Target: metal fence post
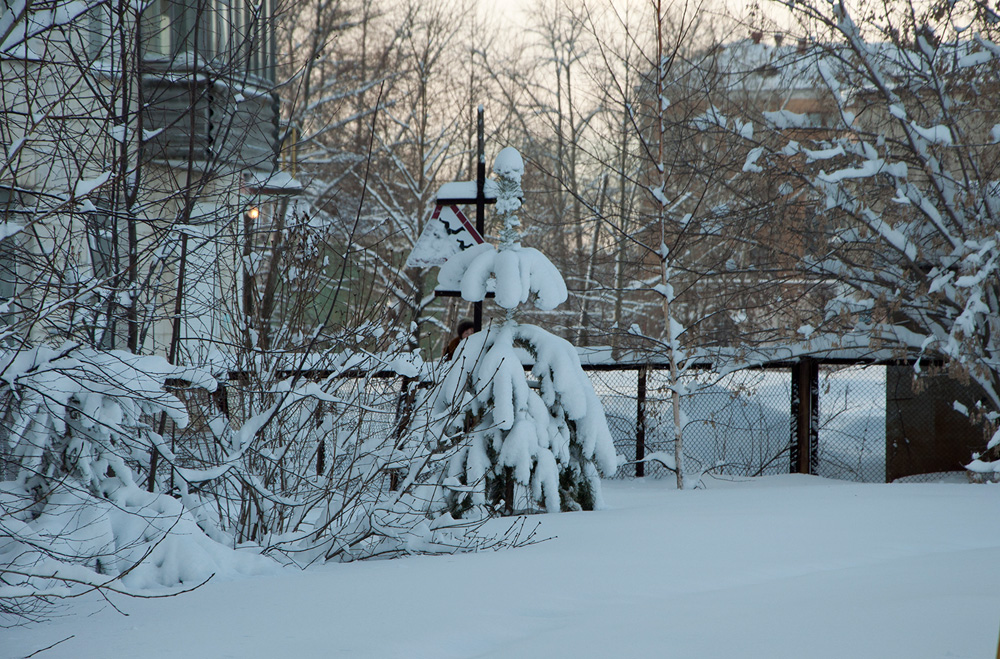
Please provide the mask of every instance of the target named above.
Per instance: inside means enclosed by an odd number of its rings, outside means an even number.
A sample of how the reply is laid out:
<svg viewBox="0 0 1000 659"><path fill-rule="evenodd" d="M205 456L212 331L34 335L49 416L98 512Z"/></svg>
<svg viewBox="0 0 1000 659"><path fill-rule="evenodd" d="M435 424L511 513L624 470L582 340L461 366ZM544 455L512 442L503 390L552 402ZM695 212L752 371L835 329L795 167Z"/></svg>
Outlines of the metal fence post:
<svg viewBox="0 0 1000 659"><path fill-rule="evenodd" d="M645 456L646 422L647 374L648 374L648 365L641 365L638 370L637 398L636 431L635 460L636 460L635 473L636 477L644 477L645 469L643 460Z"/></svg>
<svg viewBox="0 0 1000 659"><path fill-rule="evenodd" d="M813 358L803 358L791 368L791 418L790 473L816 474L818 462L819 391L818 364Z"/></svg>
<svg viewBox="0 0 1000 659"><path fill-rule="evenodd" d="M320 432L322 427L325 415L324 406L324 401L317 401L317 406L315 412L315 429L319 438L316 454L316 476L321 477L325 475L326 469L326 437Z"/></svg>
<svg viewBox="0 0 1000 659"><path fill-rule="evenodd" d="M820 421L819 372L819 364L816 360L808 359L809 367L810 416L809 421L809 474L818 475L819 455L818 450Z"/></svg>
<svg viewBox="0 0 1000 659"><path fill-rule="evenodd" d="M791 381L790 382L790 428L789 451L789 473L797 473L799 469L799 431L798 433L800 414L800 379L799 381L800 372L797 364L793 364L790 370Z"/></svg>
<svg viewBox="0 0 1000 659"><path fill-rule="evenodd" d="M485 233L485 164L484 109L483 105L479 105L477 111L477 154L478 158L477 167L476 192L476 230L482 237ZM473 304L473 314L474 332L480 332L483 327L483 304L481 300Z"/></svg>

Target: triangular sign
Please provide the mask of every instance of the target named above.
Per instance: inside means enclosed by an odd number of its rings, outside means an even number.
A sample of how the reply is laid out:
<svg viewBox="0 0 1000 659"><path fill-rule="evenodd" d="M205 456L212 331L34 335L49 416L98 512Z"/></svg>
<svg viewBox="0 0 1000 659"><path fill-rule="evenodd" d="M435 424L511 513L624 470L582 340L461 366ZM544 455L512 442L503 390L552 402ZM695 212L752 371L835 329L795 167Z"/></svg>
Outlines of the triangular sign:
<svg viewBox="0 0 1000 659"><path fill-rule="evenodd" d="M477 230L456 205L436 205L430 220L425 227L409 255L406 262L406 267L429 267L442 265L452 256L476 244L482 244L484 240Z"/></svg>

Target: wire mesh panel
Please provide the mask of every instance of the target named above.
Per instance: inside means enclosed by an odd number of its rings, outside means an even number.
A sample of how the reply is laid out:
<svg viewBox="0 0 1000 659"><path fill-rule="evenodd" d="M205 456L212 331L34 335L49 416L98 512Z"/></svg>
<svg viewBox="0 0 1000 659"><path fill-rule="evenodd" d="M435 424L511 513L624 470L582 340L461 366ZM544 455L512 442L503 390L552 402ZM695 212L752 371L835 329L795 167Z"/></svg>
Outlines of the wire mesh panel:
<svg viewBox="0 0 1000 659"><path fill-rule="evenodd" d="M715 473L750 476L788 472L790 376L786 370L748 370L722 376L707 371L684 375L680 412L687 471L711 470ZM592 371L590 375L596 391L603 403L616 448L627 460L614 477L624 478L642 475L657 477L672 473L663 465L671 463L675 445L674 418L669 372L665 370L649 370L644 390L644 404L640 404L640 370ZM642 456L646 458L644 469L638 469L633 461ZM644 410L644 425L638 424L640 408Z"/></svg>
<svg viewBox="0 0 1000 659"><path fill-rule="evenodd" d="M982 428L968 421L980 398L971 386L943 375L913 380L911 366L824 365L819 369L818 414L810 423L815 433L809 441L809 472L825 477L864 482L882 482L899 478L933 480L940 472L959 471L977 447L986 446ZM681 379L680 415L687 472L707 472L748 477L784 473L804 467L792 466L794 431L791 366L783 362L772 367L748 369L722 375L707 370L687 372ZM614 478L670 476L675 442L672 388L668 369L638 366L588 367L587 372L602 404L617 452L625 459ZM304 407L297 422L314 425L304 436L317 474L338 474L352 459L356 445L344 437L364 437L368 441L392 441L398 425L406 416L401 378L362 374L324 382L323 389L337 400ZM183 432L168 424L165 435L185 467L218 458L217 425L228 412L246 409L244 398L254 392L231 382L228 396L192 390L177 391L191 411L192 422ZM942 442L937 435L942 428L963 441ZM230 421L238 428L245 420L236 413ZM283 429L292 420L281 419Z"/></svg>
<svg viewBox="0 0 1000 659"><path fill-rule="evenodd" d="M364 426L367 430L367 435L378 436L389 436L395 428L402 378L395 376L389 377L340 377L329 388L329 393L337 399L338 425L352 427Z"/></svg>
<svg viewBox="0 0 1000 659"><path fill-rule="evenodd" d="M318 424L324 432L318 434L322 446L317 449L317 460L322 460L324 464L317 464L317 472L325 472L334 477L342 476L345 469L354 463L365 442L383 443L392 442L400 415L402 378L395 376L385 377L342 377L332 382L328 392L337 399L337 403L325 403L316 410Z"/></svg>
<svg viewBox="0 0 1000 659"><path fill-rule="evenodd" d="M819 409L820 417L818 455L815 473L824 477L863 482L884 482L886 475L886 372L884 366L854 366L845 367L821 366L819 377Z"/></svg>
<svg viewBox="0 0 1000 659"><path fill-rule="evenodd" d="M729 475L754 476L788 472L789 418L790 377L786 371L744 370L722 376L709 371L702 371L684 378L680 405L686 471L710 471ZM654 374L652 390L658 394L654 424L665 431L658 439L667 451L674 452L673 413L668 371L658 371Z"/></svg>
<svg viewBox="0 0 1000 659"><path fill-rule="evenodd" d="M189 419L188 424L183 428L179 428L169 419L164 419L162 435L166 444L175 454L177 462L176 466L199 469L217 464L221 455L219 444L215 436L225 424L224 418L228 410L227 389L221 385L216 391L211 393L199 388L180 387L170 388L170 392L179 398L185 406ZM154 428L159 429L160 416L152 421ZM173 477L172 471L169 477Z"/></svg>
<svg viewBox="0 0 1000 659"><path fill-rule="evenodd" d="M627 478L636 476L636 468L634 461L637 457L637 449L642 454L642 447L637 445L638 375L639 369L621 370L590 370L588 374L597 395L603 405L605 414L617 453L625 458L626 463L618 468L614 478ZM667 473L662 467L646 465L645 474L652 475Z"/></svg>
<svg viewBox="0 0 1000 659"><path fill-rule="evenodd" d="M391 442L399 422L402 378L395 376L374 375L347 375L322 383L324 394L334 397L335 401L299 396L276 417L259 439L258 444L265 454L278 453L270 450L270 446L282 447L291 442L296 442L296 451L280 451L287 461L292 455L308 463L299 465L300 473L339 476L356 458L361 442ZM225 448L221 441L225 430L234 431L246 424L248 411L255 409L266 413L281 393L264 392L243 382L234 381L212 393L194 388L178 388L170 390L186 404L190 423L180 430L168 419L163 432L166 443L177 456L178 466L196 468L215 465L224 459Z"/></svg>
<svg viewBox="0 0 1000 659"><path fill-rule="evenodd" d="M699 373L687 383L686 404L682 400L681 409L686 412L684 433L685 453L693 462L692 467L730 475L751 476L785 473L789 471L790 375L786 370L743 370L722 376L709 372Z"/></svg>

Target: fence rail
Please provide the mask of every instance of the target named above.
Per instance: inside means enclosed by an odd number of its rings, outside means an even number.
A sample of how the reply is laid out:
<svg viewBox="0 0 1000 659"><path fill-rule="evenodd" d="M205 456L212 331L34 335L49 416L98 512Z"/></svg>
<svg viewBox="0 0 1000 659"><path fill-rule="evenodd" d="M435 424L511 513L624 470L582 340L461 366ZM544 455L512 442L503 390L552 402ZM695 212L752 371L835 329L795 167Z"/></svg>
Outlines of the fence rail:
<svg viewBox="0 0 1000 659"><path fill-rule="evenodd" d="M928 440L915 458L904 427L913 406L926 407L926 403L896 392L913 369L893 363L837 359L770 362L721 375L704 363L688 367L680 381L684 450L688 470L749 477L797 472L860 482L888 482L904 476L911 480L933 480L943 471L960 471L975 447L950 445L942 438ZM668 366L657 364L584 364L584 368L602 402L615 445L626 461L613 476L619 478L667 476L665 465L655 459L657 453L674 454L672 391ZM334 375L345 386L375 386L381 393L369 403L384 409L383 423L397 426L406 412L404 378L390 371L354 371ZM962 392L939 384L933 390L941 400L931 406L951 408ZM332 372L299 372L308 379L330 379ZM229 388L238 390L248 380L232 373Z"/></svg>

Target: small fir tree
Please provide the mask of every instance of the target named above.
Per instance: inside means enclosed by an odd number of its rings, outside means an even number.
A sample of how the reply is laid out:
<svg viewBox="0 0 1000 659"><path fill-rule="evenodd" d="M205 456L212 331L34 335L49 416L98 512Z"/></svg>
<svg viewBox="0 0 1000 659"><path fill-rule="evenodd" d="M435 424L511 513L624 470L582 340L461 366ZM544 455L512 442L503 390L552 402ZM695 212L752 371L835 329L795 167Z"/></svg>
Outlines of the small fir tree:
<svg viewBox="0 0 1000 659"><path fill-rule="evenodd" d="M462 342L456 355L454 365L433 394L435 414L448 420L445 435L463 438L460 448L451 461L448 474L449 504L454 513L476 506L504 507L507 513L545 509L549 512L601 508L600 475L613 473L618 461L602 406L580 363L575 347L535 325L519 324L515 319L517 308L531 299L537 308L551 310L566 300L567 288L558 270L540 251L521 246L517 213L521 205L522 157L510 146L499 153L493 166L498 185L496 210L501 224L499 247L484 243L454 256L440 269L440 285L459 289L467 301L482 301L493 290L496 302L505 311L503 319ZM521 357L528 357L533 364L528 380Z"/></svg>

